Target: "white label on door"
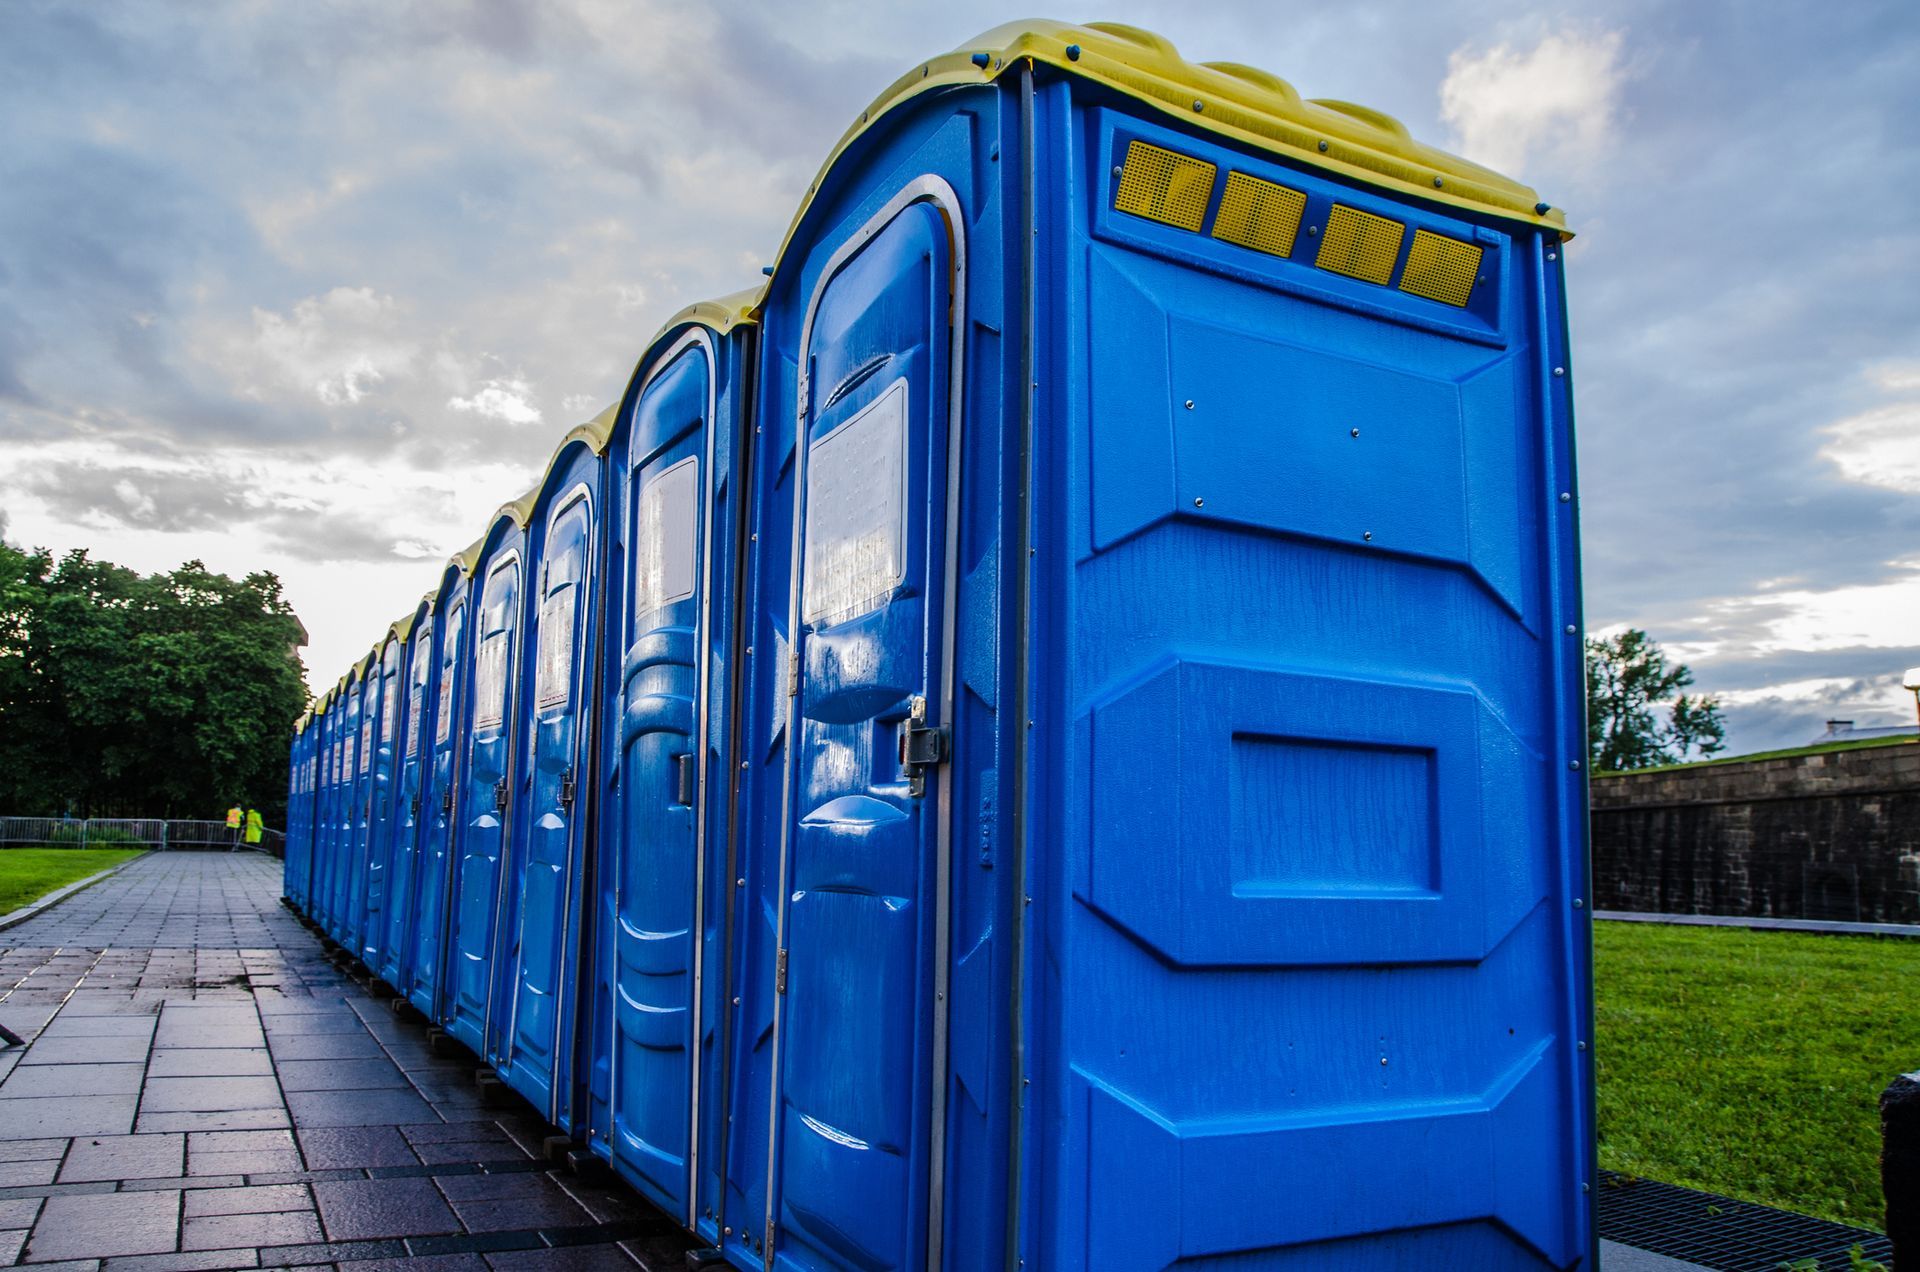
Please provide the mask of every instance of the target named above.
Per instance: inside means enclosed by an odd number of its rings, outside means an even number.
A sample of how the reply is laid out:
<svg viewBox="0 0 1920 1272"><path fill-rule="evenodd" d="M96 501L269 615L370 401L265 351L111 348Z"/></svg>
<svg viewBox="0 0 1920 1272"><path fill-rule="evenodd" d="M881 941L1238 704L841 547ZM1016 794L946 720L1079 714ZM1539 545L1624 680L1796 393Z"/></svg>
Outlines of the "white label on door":
<svg viewBox="0 0 1920 1272"><path fill-rule="evenodd" d="M500 725L504 718L506 687L506 667L509 641L507 632L502 631L488 637L482 645L477 659L474 685L475 703L474 729L479 730Z"/></svg>
<svg viewBox="0 0 1920 1272"><path fill-rule="evenodd" d="M811 443L808 460L804 572L804 621L842 621L872 608L904 579L905 446L909 382L903 377L890 384L873 403Z"/></svg>
<svg viewBox="0 0 1920 1272"><path fill-rule="evenodd" d="M692 596L696 586L697 553L698 461L690 456L656 475L644 476L635 516L634 550L635 562L633 616L637 619L666 605Z"/></svg>
<svg viewBox="0 0 1920 1272"><path fill-rule="evenodd" d="M570 585L549 594L542 603L538 629L538 664L536 684L536 710L566 703L570 697L575 620L573 600L577 589Z"/></svg>

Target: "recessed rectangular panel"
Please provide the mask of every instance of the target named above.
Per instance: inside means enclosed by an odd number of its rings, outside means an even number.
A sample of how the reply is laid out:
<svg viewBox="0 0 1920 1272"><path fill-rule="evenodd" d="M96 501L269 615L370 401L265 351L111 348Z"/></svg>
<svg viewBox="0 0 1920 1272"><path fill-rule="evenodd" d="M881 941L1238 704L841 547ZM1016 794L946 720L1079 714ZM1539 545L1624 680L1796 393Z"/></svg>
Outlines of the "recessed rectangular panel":
<svg viewBox="0 0 1920 1272"><path fill-rule="evenodd" d="M565 703L570 698L574 649L575 601L578 588L569 584L549 594L542 602L537 635L538 663L536 682L536 708L544 709Z"/></svg>
<svg viewBox="0 0 1920 1272"><path fill-rule="evenodd" d="M477 730L499 726L503 721L506 690L506 675L509 635L506 631L497 631L482 643L477 657L474 684L475 715L473 724Z"/></svg>
<svg viewBox="0 0 1920 1272"><path fill-rule="evenodd" d="M1483 254L1480 247L1423 230L1416 230L1399 287L1403 291L1459 307L1467 305L1477 278Z"/></svg>
<svg viewBox="0 0 1920 1272"><path fill-rule="evenodd" d="M1298 191L1239 172L1231 172L1228 177L1212 231L1215 238L1277 256L1289 256L1293 250L1299 226L1307 205L1307 198Z"/></svg>
<svg viewBox="0 0 1920 1272"><path fill-rule="evenodd" d="M1431 892L1436 887L1433 814L1435 766L1432 750L1244 734L1234 735L1229 758L1230 867L1233 890L1239 896L1348 896Z"/></svg>

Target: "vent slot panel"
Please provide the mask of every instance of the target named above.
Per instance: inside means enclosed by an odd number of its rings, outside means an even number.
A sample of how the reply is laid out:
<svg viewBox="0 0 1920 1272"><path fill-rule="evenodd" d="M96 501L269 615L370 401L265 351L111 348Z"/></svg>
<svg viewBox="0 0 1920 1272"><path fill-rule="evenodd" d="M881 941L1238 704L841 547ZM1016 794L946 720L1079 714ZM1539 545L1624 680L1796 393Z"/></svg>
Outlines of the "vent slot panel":
<svg viewBox="0 0 1920 1272"><path fill-rule="evenodd" d="M1383 286L1389 281L1405 231L1403 223L1337 204L1331 210L1315 263L1318 268Z"/></svg>
<svg viewBox="0 0 1920 1272"><path fill-rule="evenodd" d="M1416 230L1400 285L1402 291L1459 307L1466 307L1476 281L1484 249L1424 230Z"/></svg>
<svg viewBox="0 0 1920 1272"><path fill-rule="evenodd" d="M1284 258L1292 253L1299 226L1307 205L1306 195L1291 189L1235 171L1229 174L1212 232L1214 238Z"/></svg>
<svg viewBox="0 0 1920 1272"><path fill-rule="evenodd" d="M1195 232L1202 228L1217 172L1216 165L1136 140L1130 142L1113 204L1117 210Z"/></svg>

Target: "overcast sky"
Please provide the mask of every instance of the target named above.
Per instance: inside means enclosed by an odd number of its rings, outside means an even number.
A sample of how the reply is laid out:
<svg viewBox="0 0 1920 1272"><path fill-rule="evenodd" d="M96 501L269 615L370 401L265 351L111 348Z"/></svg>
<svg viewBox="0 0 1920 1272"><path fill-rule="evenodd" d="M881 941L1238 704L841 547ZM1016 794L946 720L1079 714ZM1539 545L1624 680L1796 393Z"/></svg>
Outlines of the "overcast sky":
<svg viewBox="0 0 1920 1272"><path fill-rule="evenodd" d="M999 4L660 4L594 0L173 4L11 0L0 11L0 530L14 544L78 547L149 572L195 556L224 571L276 570L311 634L310 681L325 686L434 581L439 564L536 475L560 433L618 394L644 339L681 305L757 282L815 168L848 122L905 67L1022 12ZM1418 135L1520 176L1568 211L1589 625L1647 627L1727 701L1733 750L1800 743L1836 714L1868 725L1912 718L1900 672L1920 659L1920 16L1914 3L1366 3L1114 3L1093 15L1156 29L1194 60L1231 59L1273 70L1309 96L1345 98L1399 115Z"/></svg>

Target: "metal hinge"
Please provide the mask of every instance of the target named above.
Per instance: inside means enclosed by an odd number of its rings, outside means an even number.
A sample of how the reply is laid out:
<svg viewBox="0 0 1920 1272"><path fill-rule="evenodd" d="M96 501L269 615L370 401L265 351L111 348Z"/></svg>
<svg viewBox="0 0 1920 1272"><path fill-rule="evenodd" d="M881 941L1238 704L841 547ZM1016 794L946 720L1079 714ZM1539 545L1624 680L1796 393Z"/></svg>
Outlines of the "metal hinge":
<svg viewBox="0 0 1920 1272"><path fill-rule="evenodd" d="M788 668L788 687L787 696L793 697L798 695L800 681L800 652L796 649L790 653Z"/></svg>
<svg viewBox="0 0 1920 1272"><path fill-rule="evenodd" d="M695 757L691 754L682 754L674 758L674 780L675 784L674 801L676 805L689 806L695 802L696 784Z"/></svg>
<svg viewBox="0 0 1920 1272"><path fill-rule="evenodd" d="M787 984L788 950L784 948L777 951L776 966L776 994L786 994Z"/></svg>
<svg viewBox="0 0 1920 1272"><path fill-rule="evenodd" d="M509 799L509 782L503 777L494 783L494 798L496 810L503 813L507 810Z"/></svg>
<svg viewBox="0 0 1920 1272"><path fill-rule="evenodd" d="M441 801L441 811L443 815L450 816L453 808L453 797L451 789L442 792Z"/></svg>
<svg viewBox="0 0 1920 1272"><path fill-rule="evenodd" d="M899 736L899 759L903 775L909 784L910 794L915 797L924 796L926 770L949 759L949 735L944 727L925 724L926 699L917 695L911 701L908 720L902 725Z"/></svg>
<svg viewBox="0 0 1920 1272"><path fill-rule="evenodd" d="M576 785L573 770L570 766L561 776L558 800L562 807L570 811L575 800L576 794Z"/></svg>
<svg viewBox="0 0 1920 1272"><path fill-rule="evenodd" d="M420 806L421 802L418 793L416 793L410 797L410 815L413 819L418 820L420 813Z"/></svg>
<svg viewBox="0 0 1920 1272"><path fill-rule="evenodd" d="M772 1253L775 1233L775 1225L773 1220L769 1219L766 1224L763 1251L767 1266L771 1267L773 1259Z"/></svg>

